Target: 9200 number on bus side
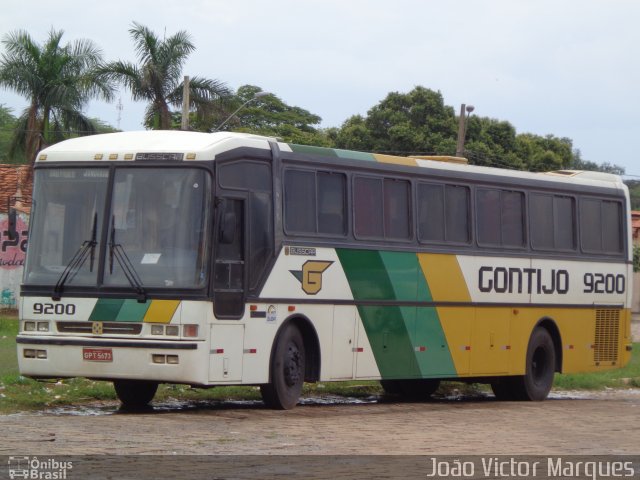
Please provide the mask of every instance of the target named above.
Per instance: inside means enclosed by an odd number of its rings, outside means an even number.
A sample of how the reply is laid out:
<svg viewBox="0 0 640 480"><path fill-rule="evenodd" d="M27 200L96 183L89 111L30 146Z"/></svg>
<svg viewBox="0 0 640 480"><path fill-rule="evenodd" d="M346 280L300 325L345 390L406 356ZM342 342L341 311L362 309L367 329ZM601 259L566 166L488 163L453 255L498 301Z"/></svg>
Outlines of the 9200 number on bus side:
<svg viewBox="0 0 640 480"><path fill-rule="evenodd" d="M584 273L584 293L611 294L615 293L617 294L621 294L625 293L626 287L626 279L624 275L620 274Z"/></svg>

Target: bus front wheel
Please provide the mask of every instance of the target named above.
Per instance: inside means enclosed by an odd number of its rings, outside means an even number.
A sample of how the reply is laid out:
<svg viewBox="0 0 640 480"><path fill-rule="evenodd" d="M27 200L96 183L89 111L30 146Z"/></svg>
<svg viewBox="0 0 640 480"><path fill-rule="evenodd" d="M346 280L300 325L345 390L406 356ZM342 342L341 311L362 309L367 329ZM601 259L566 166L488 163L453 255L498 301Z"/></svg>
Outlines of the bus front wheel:
<svg viewBox="0 0 640 480"><path fill-rule="evenodd" d="M288 324L278 336L271 362L270 371L270 383L261 386L261 394L264 402L268 407L276 409L292 409L297 404L302 391L305 373L305 350L302 336L298 328L292 324Z"/></svg>
<svg viewBox="0 0 640 480"><path fill-rule="evenodd" d="M154 382L134 380L115 380L113 383L118 398L122 404L123 408L128 409L139 409L148 405L155 395L158 388L158 383Z"/></svg>

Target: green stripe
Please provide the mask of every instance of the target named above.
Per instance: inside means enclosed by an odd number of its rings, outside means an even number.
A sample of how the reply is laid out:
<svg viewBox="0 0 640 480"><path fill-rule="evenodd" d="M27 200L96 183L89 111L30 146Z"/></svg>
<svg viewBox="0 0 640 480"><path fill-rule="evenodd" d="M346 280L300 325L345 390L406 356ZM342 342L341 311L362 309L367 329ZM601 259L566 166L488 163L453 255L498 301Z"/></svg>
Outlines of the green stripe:
<svg viewBox="0 0 640 480"><path fill-rule="evenodd" d="M125 301L124 299L108 299L100 298L96 304L89 318L89 321L115 321L121 308Z"/></svg>
<svg viewBox="0 0 640 480"><path fill-rule="evenodd" d="M356 250L336 249L337 253L346 275L352 291L354 299L359 300L393 300L395 296L393 287L387 273L386 267L382 261L378 251L368 250Z"/></svg>
<svg viewBox="0 0 640 480"><path fill-rule="evenodd" d="M393 306L369 306L359 305L358 309L382 378L416 378L434 376L455 375L455 369L435 307ZM336 249L338 255L356 302L364 300L431 301L432 297L428 286L415 253ZM416 347L426 346L425 352L416 352Z"/></svg>
<svg viewBox="0 0 640 480"><path fill-rule="evenodd" d="M389 278L390 283L394 293L393 299L401 301L416 301L417 297L417 285L419 265L415 254L398 252L390 252L380 251L379 255ZM424 280L422 283L427 284ZM425 277L420 275L423 279Z"/></svg>
<svg viewBox="0 0 640 480"><path fill-rule="evenodd" d="M407 326L411 327L415 320L415 308L391 306L365 306L359 305L358 309L379 370L382 378L415 378L420 377L420 372L416 363L411 343L410 335Z"/></svg>
<svg viewBox="0 0 640 480"><path fill-rule="evenodd" d="M332 157L336 158L338 155L335 150L329 148L319 147L304 145L292 144L288 144L292 151L299 153L317 155L328 157Z"/></svg>
<svg viewBox="0 0 640 480"><path fill-rule="evenodd" d="M376 161L374 155L370 153L360 152L347 150L335 149L335 151L339 158L358 160L369 161Z"/></svg>
<svg viewBox="0 0 640 480"><path fill-rule="evenodd" d="M108 299L100 298L97 302L89 318L89 321L133 322L142 322L144 317L152 302L148 301L144 303L138 303L137 300L129 299Z"/></svg>
<svg viewBox="0 0 640 480"><path fill-rule="evenodd" d="M124 303L115 321L130 322L142 322L147 311L151 305L152 301L148 301L144 303L141 303L136 300L128 299Z"/></svg>
<svg viewBox="0 0 640 480"><path fill-rule="evenodd" d="M416 312L417 316L414 337L414 343L415 347L424 346L428 349L424 352L415 352L415 357L422 375L426 377L433 376L457 376L454 363L449 349L447 341L438 316L436 308L432 307L417 307Z"/></svg>
<svg viewBox="0 0 640 480"><path fill-rule="evenodd" d="M336 158L375 162L376 160L373 154L369 153L338 149L295 144L288 144L293 152Z"/></svg>

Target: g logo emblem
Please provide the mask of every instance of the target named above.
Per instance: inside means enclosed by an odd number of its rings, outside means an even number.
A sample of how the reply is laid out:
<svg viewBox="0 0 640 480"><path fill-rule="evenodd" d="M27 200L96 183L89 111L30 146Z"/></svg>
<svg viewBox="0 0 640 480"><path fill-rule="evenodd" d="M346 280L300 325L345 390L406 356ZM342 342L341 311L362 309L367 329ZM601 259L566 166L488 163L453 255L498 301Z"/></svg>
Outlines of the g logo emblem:
<svg viewBox="0 0 640 480"><path fill-rule="evenodd" d="M322 275L324 271L328 269L333 262L329 261L325 261L309 260L303 264L301 271L290 271L301 284L303 291L309 295L316 295L322 288Z"/></svg>

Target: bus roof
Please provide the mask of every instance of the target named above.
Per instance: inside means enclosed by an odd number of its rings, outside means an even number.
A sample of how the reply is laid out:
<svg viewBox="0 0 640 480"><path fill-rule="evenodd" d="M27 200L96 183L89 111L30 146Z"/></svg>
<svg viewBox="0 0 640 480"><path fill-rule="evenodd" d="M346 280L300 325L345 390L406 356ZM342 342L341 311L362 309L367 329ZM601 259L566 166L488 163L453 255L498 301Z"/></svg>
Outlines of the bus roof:
<svg viewBox="0 0 640 480"><path fill-rule="evenodd" d="M37 156L37 162L109 161L135 160L137 155L146 155L148 159L154 159L155 154L174 154L173 160L213 160L217 155L240 147L269 150L271 142L277 142L281 151L326 157L339 161L344 160L371 161L380 163L429 168L439 170L462 172L480 175L488 175L535 180L543 180L609 187L623 187L622 179L617 175L599 172L566 170L538 173L490 167L467 165L417 157L404 157L346 150L282 143L275 138L242 133L226 132L204 133L173 130L167 131L154 130L111 133L79 137L60 142L44 149Z"/></svg>

